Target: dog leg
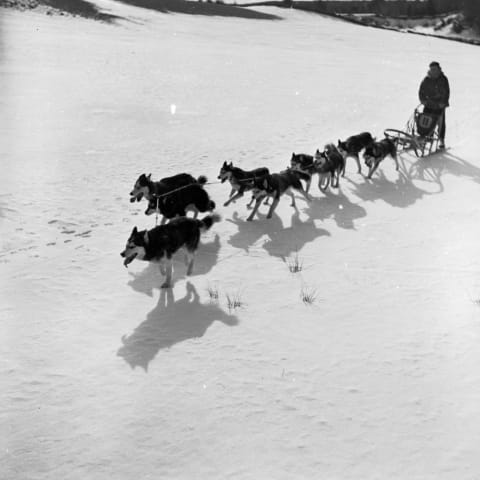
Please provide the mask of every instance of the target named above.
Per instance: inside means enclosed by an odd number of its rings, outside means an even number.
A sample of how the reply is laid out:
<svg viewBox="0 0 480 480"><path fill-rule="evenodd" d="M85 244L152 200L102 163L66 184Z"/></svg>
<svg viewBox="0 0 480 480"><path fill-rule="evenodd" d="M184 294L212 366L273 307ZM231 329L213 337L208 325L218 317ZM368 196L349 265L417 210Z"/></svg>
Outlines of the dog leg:
<svg viewBox="0 0 480 480"><path fill-rule="evenodd" d="M307 194L308 194L308 193L310 189L312 178L311 176L310 178L307 182L306 180L306 186L305 190Z"/></svg>
<svg viewBox="0 0 480 480"><path fill-rule="evenodd" d="M293 192L290 189L285 192L286 193L291 196L291 206L294 208L296 208L295 197Z"/></svg>
<svg viewBox="0 0 480 480"><path fill-rule="evenodd" d="M306 201L310 202L312 199L310 195L308 193L308 191L307 191L302 188L297 190L302 194Z"/></svg>
<svg viewBox="0 0 480 480"><path fill-rule="evenodd" d="M355 156L356 161L357 165L358 172L356 172L360 174L362 173L361 168L361 164L358 152Z"/></svg>
<svg viewBox="0 0 480 480"><path fill-rule="evenodd" d="M395 161L396 167L396 171L400 170L399 169L399 165L398 160L396 154L394 155L392 155L393 160Z"/></svg>
<svg viewBox="0 0 480 480"><path fill-rule="evenodd" d="M320 175L319 177L319 181L318 186L321 191L325 191L328 188L330 180L330 176L329 175L325 176L326 175ZM322 183L325 181L326 179L326 183Z"/></svg>
<svg viewBox="0 0 480 480"><path fill-rule="evenodd" d="M186 264L187 266L187 276L189 276L191 275L193 271L194 259L194 252L187 252L186 258L187 262Z"/></svg>
<svg viewBox="0 0 480 480"><path fill-rule="evenodd" d="M161 274L165 276L166 274L166 270L165 265L163 261L162 260L159 264L159 266Z"/></svg>
<svg viewBox="0 0 480 480"><path fill-rule="evenodd" d="M253 209L251 213L247 219L247 221L252 221L254 217L254 216L258 209L264 197L260 197L256 199L256 202Z"/></svg>
<svg viewBox="0 0 480 480"><path fill-rule="evenodd" d="M279 198L275 198L273 201L267 216L268 219L272 218L273 213L275 209L279 202ZM291 196L292 194L293 205L294 207L294 197L292 193L290 192Z"/></svg>
<svg viewBox="0 0 480 480"><path fill-rule="evenodd" d="M172 274L173 269L172 258L168 258L166 261L166 278L164 282L161 286L161 288L171 288L171 284Z"/></svg>
<svg viewBox="0 0 480 480"><path fill-rule="evenodd" d="M377 162L379 161L374 160L372 165L373 166L369 167L369 172L367 176L367 179L371 179L372 176L375 171L377 170L380 163L381 162Z"/></svg>
<svg viewBox="0 0 480 480"><path fill-rule="evenodd" d="M232 196L224 203L224 206L228 206L229 204L233 202L239 198L243 196L243 192L239 191L234 195Z"/></svg>

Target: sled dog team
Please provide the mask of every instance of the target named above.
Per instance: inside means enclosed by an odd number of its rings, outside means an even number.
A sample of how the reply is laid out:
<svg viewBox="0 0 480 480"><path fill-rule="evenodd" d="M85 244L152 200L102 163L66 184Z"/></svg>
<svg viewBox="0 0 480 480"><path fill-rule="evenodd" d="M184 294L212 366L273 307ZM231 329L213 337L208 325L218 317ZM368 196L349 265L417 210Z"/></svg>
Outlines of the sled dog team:
<svg viewBox="0 0 480 480"><path fill-rule="evenodd" d="M166 278L161 288L169 288L172 284L172 255L182 248L185 250L185 261L188 276L192 273L195 253L198 247L201 233L210 229L214 223L220 221L220 215L213 213L208 214L201 220L197 219L198 213L212 212L216 206L204 188L208 179L204 176L194 177L186 172L156 181L151 180L151 175L140 174L130 194L130 202L140 201L144 197L149 204L144 214L149 215L156 213L162 215L161 224L150 230L138 231L136 226L132 231L122 254L125 267L135 259L159 263L161 272ZM218 178L223 183L229 181L231 190L226 206L243 196L245 192L252 192L252 197L248 205L255 203L247 220L252 221L262 202L273 199L266 218L271 218L283 194L289 194L292 200L291 206L295 207L295 198L292 190L299 191L307 201L311 200L309 192L313 175L318 175L318 185L320 190L325 191L330 184L333 188L339 187L339 177L345 175L346 160L350 157L356 160L359 174L361 171L360 154L363 150L364 161L369 170L366 178L370 179L383 160L389 155L394 159L397 171L399 168L395 142L387 138L377 141L367 131L338 142L337 146L331 143L326 145L322 153L318 149L314 155L293 153L288 168L278 173L270 173L268 168L262 167L247 171L226 162L221 167ZM193 211L193 218L186 216L188 211ZM305 188L301 182L305 181Z"/></svg>

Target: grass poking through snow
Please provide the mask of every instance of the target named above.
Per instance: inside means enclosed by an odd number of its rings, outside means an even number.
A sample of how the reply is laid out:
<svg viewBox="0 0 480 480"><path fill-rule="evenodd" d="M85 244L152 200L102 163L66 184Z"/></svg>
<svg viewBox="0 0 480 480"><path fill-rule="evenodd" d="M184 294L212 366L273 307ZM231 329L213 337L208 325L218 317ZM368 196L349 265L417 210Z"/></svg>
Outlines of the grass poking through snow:
<svg viewBox="0 0 480 480"><path fill-rule="evenodd" d="M227 306L230 312L245 305L245 303L242 298L241 292L237 291L234 292L226 293Z"/></svg>
<svg viewBox="0 0 480 480"><path fill-rule="evenodd" d="M310 305L314 304L317 299L317 291L315 288L304 286L302 286L300 294L300 296L305 305Z"/></svg>

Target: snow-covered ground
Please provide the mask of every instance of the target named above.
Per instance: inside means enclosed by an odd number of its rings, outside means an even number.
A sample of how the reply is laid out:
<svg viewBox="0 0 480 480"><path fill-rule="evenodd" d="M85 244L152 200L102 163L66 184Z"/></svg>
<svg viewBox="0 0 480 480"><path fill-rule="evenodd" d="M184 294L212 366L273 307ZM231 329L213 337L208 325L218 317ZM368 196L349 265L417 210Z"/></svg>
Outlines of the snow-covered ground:
<svg viewBox="0 0 480 480"><path fill-rule="evenodd" d="M284 18L277 21L162 14L100 0L98 4L125 18L115 26L74 18L2 10L0 186L1 271L0 300L0 478L8 480L135 479L478 479L480 475L480 304L480 189L480 92L478 88L480 50L474 46L362 27L297 11L267 9ZM311 205L299 197L297 213L282 198L275 217L247 222L246 199L222 208L230 188L214 182L224 159L246 168L264 165L279 171L288 164L292 151L310 153L327 143L367 129L379 137L385 128L402 128L416 105L418 85L431 59L440 61L453 89L447 118L449 151L424 161L403 154L399 173L388 158L370 183L349 163L340 191L323 194L314 187ZM175 263L174 289L161 292L157 268L137 261L126 270L119 255L133 226L152 228L155 220L142 214L146 204L130 204L128 193L142 171L158 178L183 171L209 176L208 188L223 218L203 239L193 276L187 279L182 261ZM300 273L291 275L285 262L297 253L304 267ZM238 294L243 306L229 310L226 296ZM303 304L301 290L317 293L313 305ZM218 301L211 300L208 289L220 292Z"/></svg>

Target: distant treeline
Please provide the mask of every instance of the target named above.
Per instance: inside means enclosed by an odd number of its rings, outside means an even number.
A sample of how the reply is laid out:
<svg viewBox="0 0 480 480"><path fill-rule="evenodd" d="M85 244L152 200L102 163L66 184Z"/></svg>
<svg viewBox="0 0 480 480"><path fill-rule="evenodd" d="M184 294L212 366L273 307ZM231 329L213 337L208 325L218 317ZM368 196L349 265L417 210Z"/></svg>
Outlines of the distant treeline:
<svg viewBox="0 0 480 480"><path fill-rule="evenodd" d="M319 0L315 1L289 0L283 0L283 4L289 5L304 10L315 11L319 13L336 14L366 14L373 13L388 16L401 16L416 17L448 13L461 10L465 2L469 2L476 6L480 4L480 0L372 0L368 1L362 0L352 0L348 1L334 0Z"/></svg>
<svg viewBox="0 0 480 480"><path fill-rule="evenodd" d="M479 30L480 30L480 0L465 0L461 3L463 3L463 11L466 21L471 24Z"/></svg>

